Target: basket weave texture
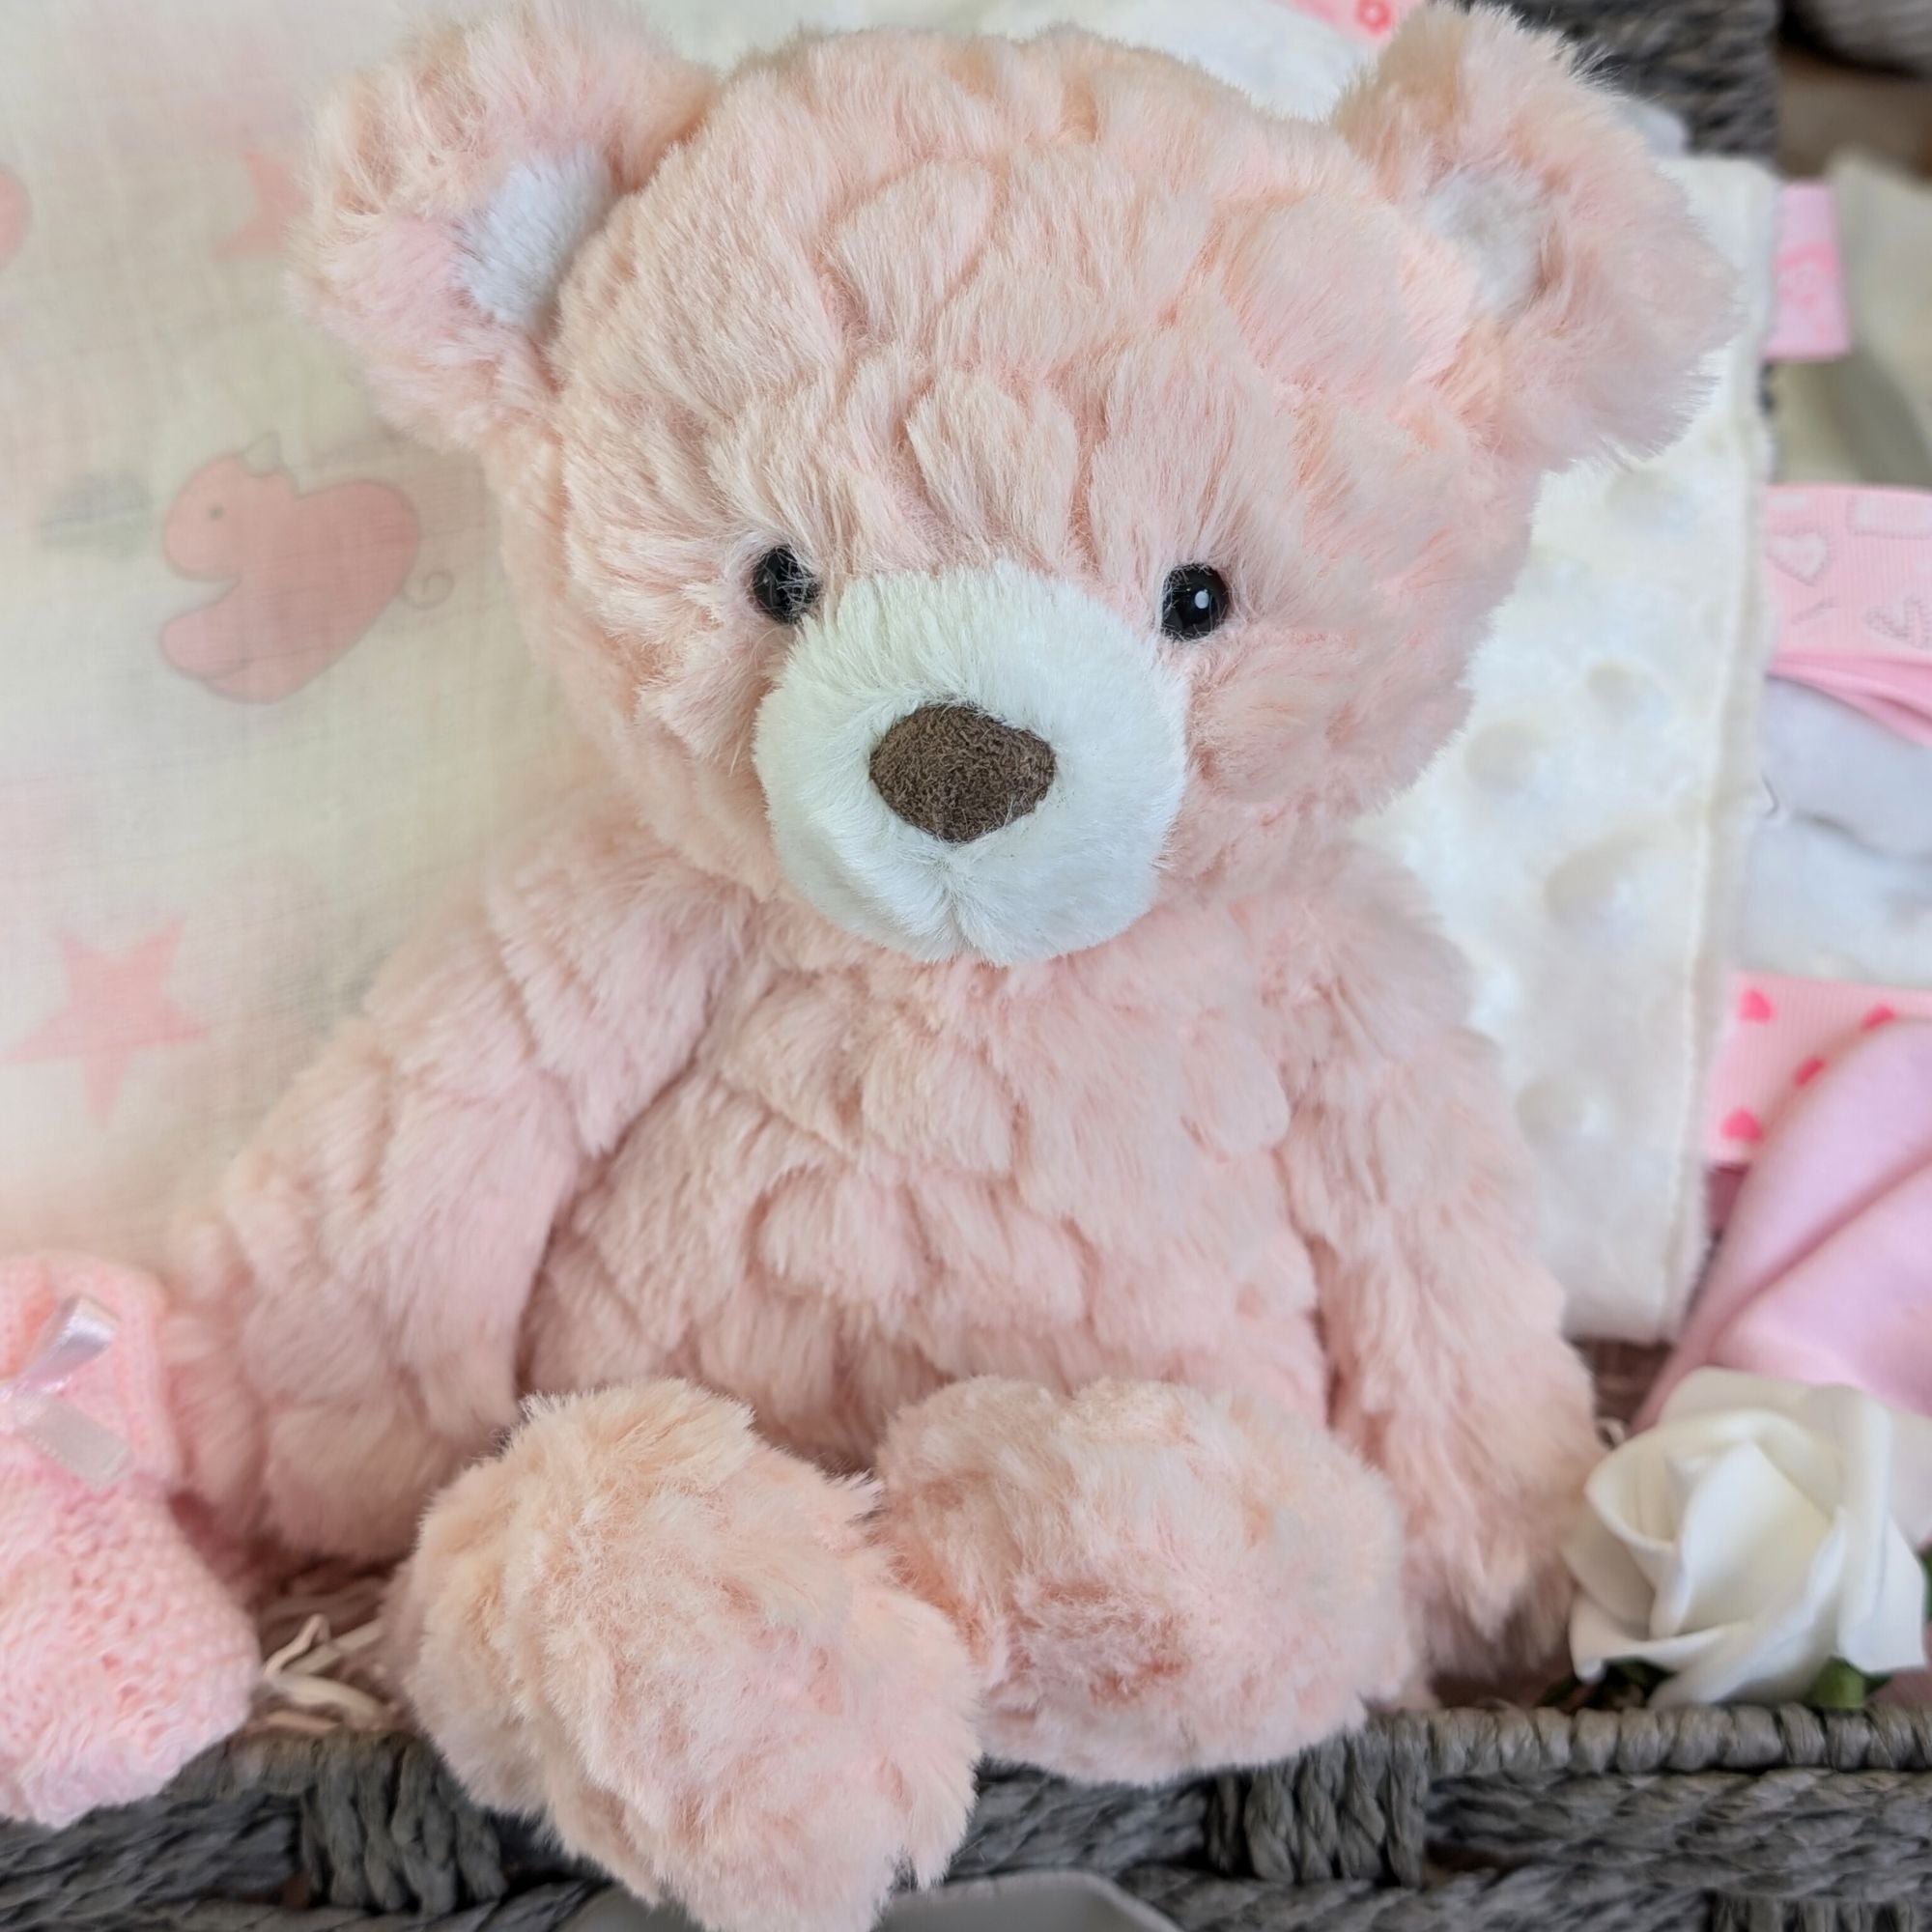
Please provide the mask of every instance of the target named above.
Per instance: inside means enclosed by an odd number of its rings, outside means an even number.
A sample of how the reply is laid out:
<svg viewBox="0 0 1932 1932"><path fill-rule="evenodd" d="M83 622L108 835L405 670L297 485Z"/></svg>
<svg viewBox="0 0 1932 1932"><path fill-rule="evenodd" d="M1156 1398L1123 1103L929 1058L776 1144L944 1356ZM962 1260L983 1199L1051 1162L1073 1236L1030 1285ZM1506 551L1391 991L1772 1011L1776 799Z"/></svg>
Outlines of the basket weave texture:
<svg viewBox="0 0 1932 1932"><path fill-rule="evenodd" d="M1112 1877L1189 1932L1905 1932L1932 1922L1932 1709L1882 1709L1863 1714L1696 1709L1615 1714L1466 1710L1386 1719L1276 1767L1150 1790L1070 1785L1036 1773L989 1767L953 1879L1073 1867ZM61 1833L0 1826L0 1925L14 1932L551 1932L601 1885L526 1824L479 1812L422 1741L400 1733L330 1739L245 1738L198 1761L159 1799L93 1816Z"/></svg>
<svg viewBox="0 0 1932 1932"><path fill-rule="evenodd" d="M1655 101L1684 120L1692 151L1771 159L1776 145L1777 76L1775 48L1779 15L1778 0L1518 0L1512 10L1531 22L1559 31L1591 53L1603 77L1625 92Z"/></svg>

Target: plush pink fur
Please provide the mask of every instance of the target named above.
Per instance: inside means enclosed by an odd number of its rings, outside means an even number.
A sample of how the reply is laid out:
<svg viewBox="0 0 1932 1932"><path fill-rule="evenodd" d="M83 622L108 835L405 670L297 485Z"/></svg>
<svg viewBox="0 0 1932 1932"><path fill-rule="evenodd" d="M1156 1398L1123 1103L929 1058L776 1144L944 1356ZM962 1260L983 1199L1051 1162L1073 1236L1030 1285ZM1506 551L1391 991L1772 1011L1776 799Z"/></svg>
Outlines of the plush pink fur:
<svg viewBox="0 0 1932 1932"><path fill-rule="evenodd" d="M984 1677L983 1739L994 1753L1086 1778L1129 1780L1278 1757L1361 1718L1363 1697L1395 1696L1411 1667L1400 1588L1401 1532L1393 1499L1381 1482L1321 1428L1246 1397L1214 1396L1168 1383L1093 1382L1068 1401L1035 1383L980 1378L954 1384L895 1417L878 1453L890 1541L913 1587L952 1616Z"/></svg>
<svg viewBox="0 0 1932 1932"><path fill-rule="evenodd" d="M1681 245L1682 205L1673 184L1636 158L1634 134L1607 128L1603 104L1576 83L1548 42L1518 32L1499 12L1462 16L1444 8L1420 13L1337 110L1336 127L1374 166L1378 184L1397 205L1414 211L1452 173L1548 185L1533 292L1518 311L1491 319L1459 345L1444 384L1463 418L1507 457L1555 468L1617 447L1641 452L1660 447L1682 430L1691 393L1679 383L1632 380L1636 371L1690 367L1712 343L1712 321L1729 314L1727 272L1714 253Z"/></svg>
<svg viewBox="0 0 1932 1932"><path fill-rule="evenodd" d="M367 1557L401 1553L426 1499L513 1423L526 1393L641 1386L546 1411L436 1508L406 1589L418 1709L482 1792L551 1811L569 1840L727 1927L852 1924L903 1850L930 1870L955 1827L972 1747L945 1634L888 1582L846 1492L750 1437L742 1411L653 1379L672 1376L748 1403L767 1439L836 1471L887 1463L886 1533L913 1581L959 1617L985 1681L989 1739L1066 1766L1150 1777L1313 1737L1390 1689L1405 1629L1432 1666L1489 1663L1512 1622L1546 1636L1560 1600L1553 1534L1594 1452L1586 1378L1558 1335L1559 1291L1535 1260L1525 1161L1485 1054L1463 1028L1463 974L1402 880L1348 843L1349 821L1416 773L1461 716L1461 669L1518 563L1545 468L1668 432L1723 326L1719 272L1672 191L1556 48L1486 14L1419 14L1327 127L1275 121L1184 67L1068 33L1020 44L886 32L801 42L716 85L640 42L538 11L440 41L351 90L326 120L302 270L319 311L362 350L395 408L488 464L529 631L611 774L384 974L360 1018L274 1114L183 1247L169 1348L193 1489L233 1526ZM1114 941L1037 965L919 964L835 930L781 876L750 741L784 642L745 593L752 560L781 542L813 561L831 601L867 575L1013 562L1065 580L1145 636L1187 688L1188 781L1152 909ZM590 145L625 193L566 270L553 323L521 333L464 295L468 225L517 164ZM1196 559L1227 575L1235 619L1197 646L1154 634L1163 573ZM1520 285L1474 270L1457 237L1469 192L1497 184L1520 229ZM822 1661L825 1709L770 1694L801 1644ZM1382 1483L1406 1529L1398 1591Z"/></svg>
<svg viewBox="0 0 1932 1932"><path fill-rule="evenodd" d="M191 1486L238 1534L270 1532L296 1548L391 1558L409 1545L423 1500L516 1418L531 1289L554 1226L570 1202L596 1199L598 1172L643 1107L691 1057L736 940L730 911L661 866L619 810L588 810L498 867L482 893L386 966L357 1019L294 1088L231 1169L212 1210L184 1227L168 1342Z"/></svg>
<svg viewBox="0 0 1932 1932"><path fill-rule="evenodd" d="M438 441L473 444L509 414L541 410L552 395L548 373L534 344L468 302L456 284L467 220L514 163L587 147L601 157L618 193L640 187L663 153L694 126L715 87L715 77L567 0L535 0L523 12L427 34L405 56L340 88L319 114L308 179L310 247L329 258L329 275L311 284L316 313L359 352L379 392L396 415Z"/></svg>
<svg viewBox="0 0 1932 1932"><path fill-rule="evenodd" d="M530 1810L545 1803L563 1836L649 1899L672 1887L689 1909L711 1922L867 1932L903 1861L922 1882L938 1877L963 1831L973 1795L974 1677L959 1637L943 1614L897 1585L866 1530L871 1485L834 1479L759 1442L744 1406L668 1380L536 1406L502 1454L461 1476L432 1509L391 1610L407 1686L453 1765L486 1803Z"/></svg>

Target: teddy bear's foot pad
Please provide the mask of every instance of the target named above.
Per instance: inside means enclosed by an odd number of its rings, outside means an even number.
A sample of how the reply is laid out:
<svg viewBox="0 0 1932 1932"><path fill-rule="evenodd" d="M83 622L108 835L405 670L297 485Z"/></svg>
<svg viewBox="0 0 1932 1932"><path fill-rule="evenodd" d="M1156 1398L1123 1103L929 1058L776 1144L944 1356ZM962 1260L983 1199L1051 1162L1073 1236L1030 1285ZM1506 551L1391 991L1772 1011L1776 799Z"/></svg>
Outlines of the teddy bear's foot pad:
<svg viewBox="0 0 1932 1932"><path fill-rule="evenodd" d="M1410 1669L1401 1593L1402 1541L1395 1503L1384 1483L1331 1435L1260 1402L1153 1383L1095 1382L1068 1400L1032 1383L981 1378L952 1385L895 1418L878 1459L887 1498L884 1531L909 1582L952 1616L984 1674L982 1734L988 1751L1085 1779L1155 1781L1193 1771L1283 1756L1360 1718L1364 1699L1395 1696Z"/></svg>
<svg viewBox="0 0 1932 1932"><path fill-rule="evenodd" d="M392 1604L402 1680L432 1735L479 1800L507 1808L546 1811L564 1840L648 1899L671 1896L718 1932L866 1932L900 1873L937 1878L966 1828L977 1752L973 1667L944 1615L900 1588L867 1531L871 1487L834 1479L760 1441L744 1407L684 1383L662 1381L537 1406L498 1458L463 1475L433 1507Z"/></svg>

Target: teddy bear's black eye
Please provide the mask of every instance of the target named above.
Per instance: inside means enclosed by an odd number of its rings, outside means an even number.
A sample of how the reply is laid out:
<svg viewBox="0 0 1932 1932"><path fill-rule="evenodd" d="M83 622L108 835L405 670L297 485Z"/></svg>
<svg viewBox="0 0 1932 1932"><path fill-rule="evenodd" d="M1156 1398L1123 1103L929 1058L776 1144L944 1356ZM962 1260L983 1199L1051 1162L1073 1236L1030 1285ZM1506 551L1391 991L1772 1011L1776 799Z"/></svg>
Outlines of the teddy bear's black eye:
<svg viewBox="0 0 1932 1932"><path fill-rule="evenodd" d="M821 586L791 549L780 546L762 554L754 565L750 582L751 594L761 610L776 621L789 625L799 623L817 602Z"/></svg>
<svg viewBox="0 0 1932 1932"><path fill-rule="evenodd" d="M1225 580L1212 567L1199 563L1180 566L1169 573L1163 589L1160 626L1166 636L1180 640L1199 639L1219 628L1228 618L1232 600Z"/></svg>
<svg viewBox="0 0 1932 1932"><path fill-rule="evenodd" d="M1179 566L1169 573L1163 587L1160 619L1163 634L1179 640L1196 640L1218 629L1228 618L1232 599L1225 580L1211 566L1197 563Z"/></svg>

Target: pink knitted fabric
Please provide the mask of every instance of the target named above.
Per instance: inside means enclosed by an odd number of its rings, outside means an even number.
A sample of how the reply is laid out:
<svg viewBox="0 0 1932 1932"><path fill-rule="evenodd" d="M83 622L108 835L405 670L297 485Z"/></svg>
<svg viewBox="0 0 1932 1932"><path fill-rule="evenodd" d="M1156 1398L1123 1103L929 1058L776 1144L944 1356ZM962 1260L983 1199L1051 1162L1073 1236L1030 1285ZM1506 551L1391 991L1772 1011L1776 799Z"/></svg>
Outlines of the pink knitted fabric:
<svg viewBox="0 0 1932 1932"><path fill-rule="evenodd" d="M176 1445L163 1404L156 1343L159 1293L151 1279L133 1271L70 1257L0 1263L0 1387L22 1372L69 1297L85 1297L114 1320L112 1343L61 1387L58 1397L115 1433L129 1450L126 1470L110 1488L94 1490L20 1432L15 1405L0 1403L0 1813L24 1814L58 1826L96 1806L146 1796L198 1750L233 1730L244 1718L260 1661L249 1619L187 1546L165 1497L179 1471Z"/></svg>

